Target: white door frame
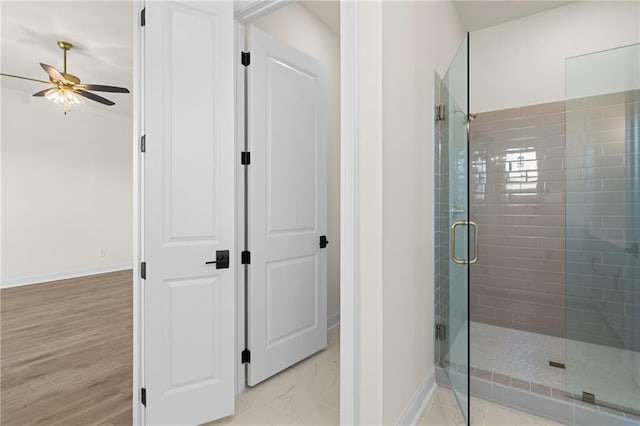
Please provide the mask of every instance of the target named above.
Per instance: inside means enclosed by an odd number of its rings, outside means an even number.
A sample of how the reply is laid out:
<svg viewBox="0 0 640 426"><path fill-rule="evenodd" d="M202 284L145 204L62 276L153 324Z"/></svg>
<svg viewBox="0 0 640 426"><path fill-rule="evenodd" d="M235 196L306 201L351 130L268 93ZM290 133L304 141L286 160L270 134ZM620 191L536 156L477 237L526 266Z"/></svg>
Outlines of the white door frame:
<svg viewBox="0 0 640 426"><path fill-rule="evenodd" d="M357 195L356 174L357 170L356 149L357 76L356 2L341 0L340 46L341 50L341 185L340 192L341 202L340 213L341 229L340 316L341 320L340 335L340 425L354 425L356 417L355 409L356 395L356 338L358 329L356 319L356 232ZM140 388L144 378L143 351L143 298L139 267L141 261L144 257L142 215L142 194L141 178L143 173L139 145L140 131L143 127L143 72L144 34L140 26L140 13L144 5L144 0L133 0L133 144L133 251L134 255L133 272L133 425L144 425L144 411L140 403ZM254 0L250 1L237 1L236 15L237 31L235 49L238 55L244 43L244 25L287 4L288 0ZM243 284L242 268L238 268L236 287L239 298L244 296ZM238 127L236 148L242 149L244 134L244 125L238 121ZM244 329L244 310L237 316L237 332ZM244 373L236 384L236 393L244 389ZM236 60L237 76L243 77L239 55ZM241 113L238 117L244 116L243 105L237 105ZM235 355L240 365L240 351ZM238 211L236 217L240 219L242 211ZM238 173L242 173L241 167L237 167ZM244 92L236 92L243 97ZM237 249L243 246L238 244Z"/></svg>
<svg viewBox="0 0 640 426"><path fill-rule="evenodd" d="M144 196L142 189L142 159L140 149L140 143L141 129L144 129L143 101L144 97L142 76L144 72L143 50L144 44L144 34L140 25L140 15L144 5L144 0L132 0L133 24L132 34L133 52L133 136L132 140L133 160L133 250L134 257L133 266L133 362L132 425L145 425L144 411L140 402L140 390L144 375L144 364L142 360L144 356L143 335L143 286L140 277L140 263L144 257L144 239L142 222L143 212L143 205L142 200Z"/></svg>
<svg viewBox="0 0 640 426"><path fill-rule="evenodd" d="M341 228L340 243L341 252L340 261L340 316L341 320L340 337L340 425L355 425L357 417L356 408L357 389L356 385L357 369L356 353L357 349L356 339L359 333L359 327L356 316L357 242L356 236L357 228L358 197L357 174L358 167L357 156L357 98L358 94L357 75L357 1L341 0L340 11L340 45L341 51L340 74L341 142L340 149L341 157L340 174L340 224Z"/></svg>

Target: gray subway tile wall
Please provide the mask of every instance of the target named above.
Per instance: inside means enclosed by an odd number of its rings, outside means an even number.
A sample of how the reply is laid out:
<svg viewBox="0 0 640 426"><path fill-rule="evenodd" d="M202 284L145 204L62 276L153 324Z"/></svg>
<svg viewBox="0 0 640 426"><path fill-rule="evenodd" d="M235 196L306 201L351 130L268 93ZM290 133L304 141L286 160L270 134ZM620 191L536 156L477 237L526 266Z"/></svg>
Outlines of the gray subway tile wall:
<svg viewBox="0 0 640 426"><path fill-rule="evenodd" d="M470 217L480 228L480 255L478 263L471 266L471 320L494 325L637 350L640 344L639 325L632 322L640 315L640 264L638 260L640 232L640 144L638 140L639 90L483 113L470 125L471 193Z"/></svg>
<svg viewBox="0 0 640 426"><path fill-rule="evenodd" d="M567 252L577 254L568 256L566 266L567 308L575 313L567 322L567 337L635 351L640 351L640 267L638 247L640 239L640 93L636 90L568 101L566 133L566 169L580 171L566 181L567 202L566 207Z"/></svg>
<svg viewBox="0 0 640 426"><path fill-rule="evenodd" d="M564 337L565 321L564 299L565 177L563 169L565 117L564 101L483 113L470 124L471 193L470 216L479 225L480 239L479 261L471 267L471 320L499 326Z"/></svg>

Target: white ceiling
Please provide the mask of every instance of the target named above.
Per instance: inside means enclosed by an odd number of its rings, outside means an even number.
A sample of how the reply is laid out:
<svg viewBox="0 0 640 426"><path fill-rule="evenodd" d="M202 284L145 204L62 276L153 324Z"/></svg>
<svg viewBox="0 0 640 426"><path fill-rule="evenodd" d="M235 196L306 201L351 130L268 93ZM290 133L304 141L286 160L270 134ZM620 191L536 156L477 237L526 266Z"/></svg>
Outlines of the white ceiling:
<svg viewBox="0 0 640 426"><path fill-rule="evenodd" d="M126 87L132 90L132 7L130 2L117 1L103 2L63 2L1 1L2 34L0 38L1 72L48 81L47 76L38 63L42 62L63 70L63 53L56 44L56 40L66 40L76 45L68 54L68 73L78 76L82 82ZM116 102L115 106L105 106L89 100L80 108L95 108L128 116L132 115L132 94L97 93ZM43 83L0 77L1 88L18 90L31 94L46 87ZM34 102L49 102L42 98L33 98Z"/></svg>
<svg viewBox="0 0 640 426"><path fill-rule="evenodd" d="M132 87L132 21L131 4L127 1L111 1L107 2L85 1L64 2L60 1L1 1L2 34L0 38L1 60L1 72L46 80L46 75L38 64L42 62L62 69L62 52L56 45L57 40L67 40L77 46L68 54L68 72L78 76L86 83ZM455 6L466 29L471 31L533 14L570 3L570 1L513 1L455 0ZM301 4L339 35L340 29L340 13L338 1L301 0ZM87 100L86 107L103 109L129 116L131 112L131 94L103 94L117 103L110 108ZM1 87L23 91L30 94L43 89L42 83L0 77ZM33 101L47 102L38 98Z"/></svg>
<svg viewBox="0 0 640 426"><path fill-rule="evenodd" d="M492 1L482 0L453 0L465 30L472 31L505 22L521 18L571 3L574 1L559 1L539 0L535 1L515 0ZM340 9L338 1L330 0L302 0L301 4L339 35L340 32Z"/></svg>
<svg viewBox="0 0 640 426"><path fill-rule="evenodd" d="M464 0L455 0L454 3L464 27L468 31L472 31L491 26L501 23L521 18L571 3L574 1L547 1L543 0L533 1L522 1L518 0L504 1Z"/></svg>
<svg viewBox="0 0 640 426"><path fill-rule="evenodd" d="M333 31L337 34L340 34L340 5L339 1L328 0L322 1L314 1L302 0L300 3L308 10L319 19Z"/></svg>

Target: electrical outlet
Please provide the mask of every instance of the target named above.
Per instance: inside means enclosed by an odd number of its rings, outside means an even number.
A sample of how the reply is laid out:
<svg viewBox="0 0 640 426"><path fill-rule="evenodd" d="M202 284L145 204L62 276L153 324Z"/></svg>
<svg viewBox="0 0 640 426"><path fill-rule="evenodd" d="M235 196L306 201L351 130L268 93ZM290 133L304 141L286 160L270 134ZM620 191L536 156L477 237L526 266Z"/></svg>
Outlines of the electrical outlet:
<svg viewBox="0 0 640 426"><path fill-rule="evenodd" d="M98 257L105 257L106 255L106 250L104 249L100 249L98 253Z"/></svg>

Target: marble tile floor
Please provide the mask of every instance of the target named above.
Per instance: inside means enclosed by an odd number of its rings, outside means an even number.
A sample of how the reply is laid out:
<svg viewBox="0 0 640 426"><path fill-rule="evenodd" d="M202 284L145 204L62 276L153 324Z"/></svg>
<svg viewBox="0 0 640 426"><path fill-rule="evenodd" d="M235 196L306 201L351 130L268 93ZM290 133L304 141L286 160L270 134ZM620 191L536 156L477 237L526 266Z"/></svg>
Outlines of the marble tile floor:
<svg viewBox="0 0 640 426"><path fill-rule="evenodd" d="M523 425L532 426L557 426L561 424L551 421L480 399L472 397L471 402L471 426L519 426ZM436 393L427 407L423 415L418 424L420 426L463 426L465 423L463 416L456 404L452 391L442 387L438 387Z"/></svg>
<svg viewBox="0 0 640 426"><path fill-rule="evenodd" d="M245 391L236 397L235 415L209 424L214 425L339 425L339 326L329 331L327 349L299 363L258 385ZM484 426L519 425L556 425L558 424L510 409L476 398L472 398L472 425ZM439 387L421 419L419 425L438 426L465 425L450 389Z"/></svg>
<svg viewBox="0 0 640 426"><path fill-rule="evenodd" d="M471 321L471 367L548 387L557 390L566 390L575 394L580 394L585 391L595 394L598 400L632 409L636 411L640 410L640 386L633 380L633 352L627 350L506 328ZM549 366L550 360L566 363L566 370Z"/></svg>
<svg viewBox="0 0 640 426"><path fill-rule="evenodd" d="M235 398L235 415L208 424L223 425L283 425L288 424L333 425L339 424L339 326L328 331L328 344L327 348L255 386L247 389Z"/></svg>

